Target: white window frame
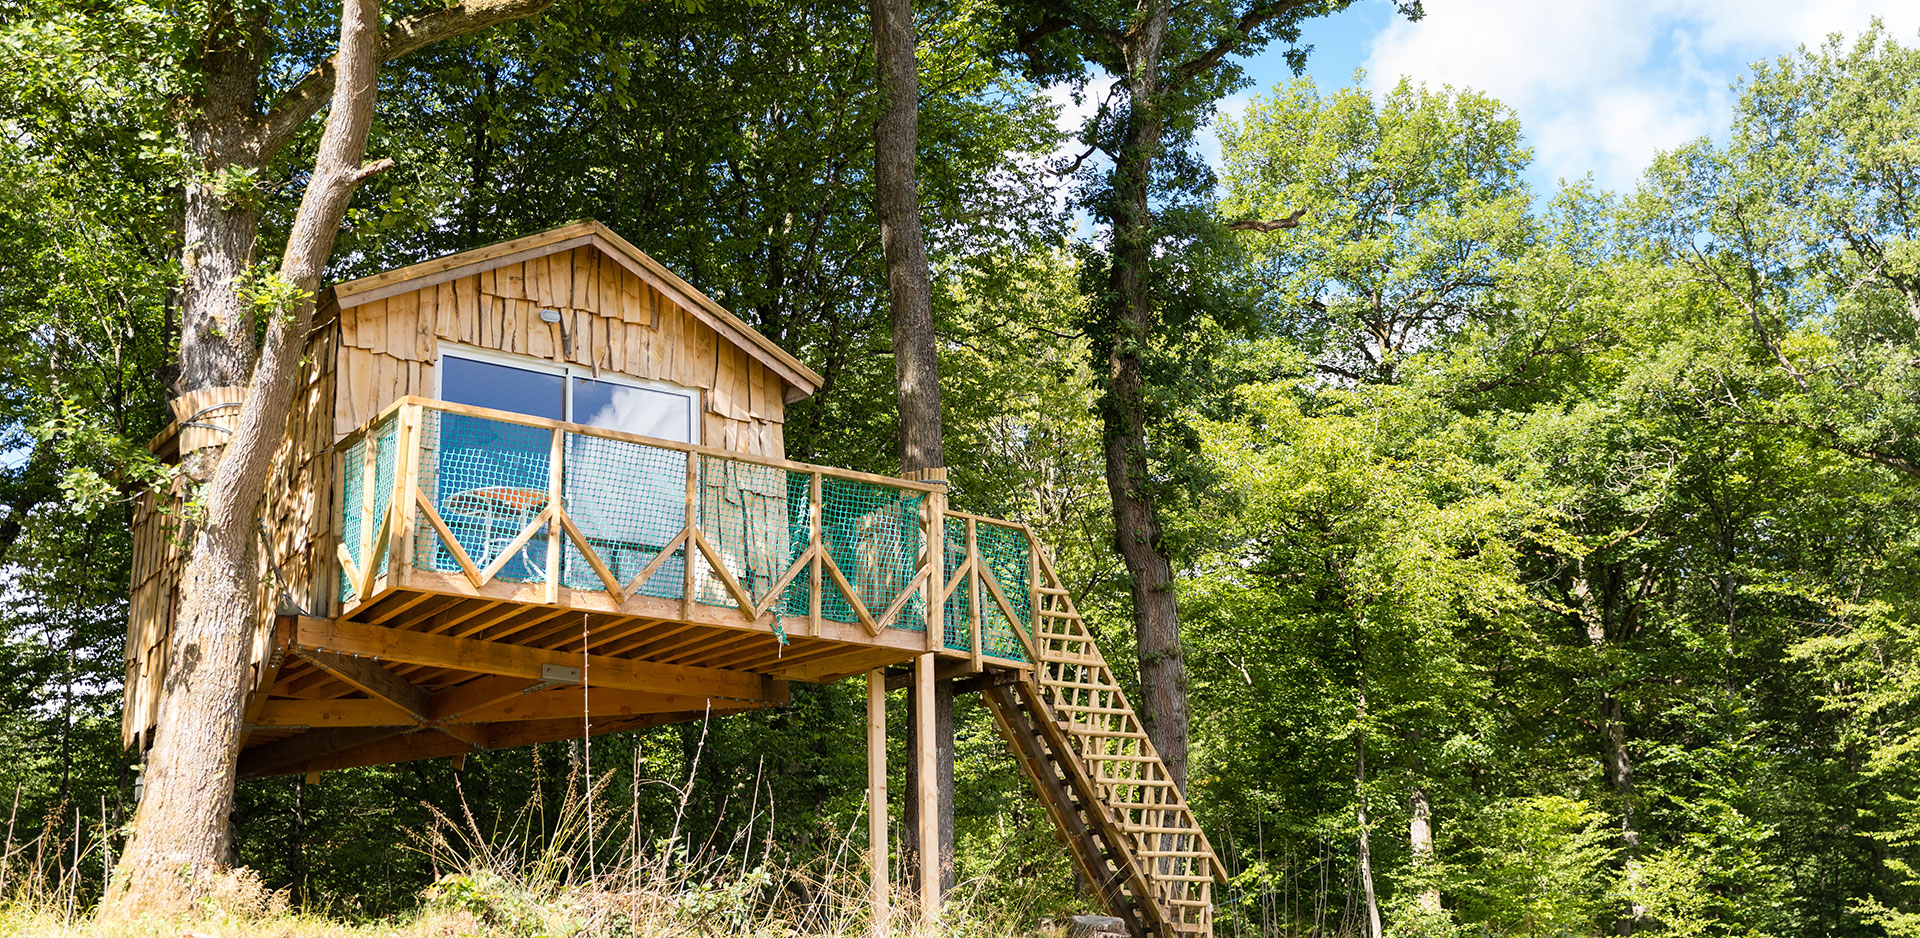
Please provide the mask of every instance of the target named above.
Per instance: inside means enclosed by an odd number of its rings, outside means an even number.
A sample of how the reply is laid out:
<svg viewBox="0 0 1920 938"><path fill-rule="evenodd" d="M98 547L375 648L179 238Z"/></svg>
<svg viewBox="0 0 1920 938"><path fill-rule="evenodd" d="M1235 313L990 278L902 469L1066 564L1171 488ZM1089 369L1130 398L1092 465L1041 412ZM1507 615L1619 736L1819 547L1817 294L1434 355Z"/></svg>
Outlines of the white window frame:
<svg viewBox="0 0 1920 938"><path fill-rule="evenodd" d="M574 423L573 379L578 378L664 393L686 398L689 402L690 445L701 445L702 397L700 390L666 382L603 371L596 374L593 369L569 363L559 363L546 359L440 340L436 349L435 372L435 398L444 401L444 370L439 364L448 354L476 361L539 372L563 377L563 404L564 422Z"/></svg>

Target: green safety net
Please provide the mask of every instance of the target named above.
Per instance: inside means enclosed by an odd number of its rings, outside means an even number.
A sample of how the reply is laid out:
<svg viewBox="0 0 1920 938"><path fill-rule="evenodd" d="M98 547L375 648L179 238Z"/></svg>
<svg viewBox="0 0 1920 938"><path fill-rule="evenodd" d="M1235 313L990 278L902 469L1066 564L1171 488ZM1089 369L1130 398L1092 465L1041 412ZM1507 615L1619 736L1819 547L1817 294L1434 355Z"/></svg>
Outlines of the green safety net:
<svg viewBox="0 0 1920 938"><path fill-rule="evenodd" d="M954 589L944 607L943 637L947 649L971 651L970 625L974 594L977 589L980 605L982 654L1009 660L1025 660L1024 646L984 582L975 584L970 577ZM975 537L984 567L1012 606L1022 631L1030 628L1031 606L1029 545L1026 534L1020 529L988 522L976 522ZM966 519L950 516L944 521L945 557L945 579L950 585L967 558Z"/></svg>
<svg viewBox="0 0 1920 938"><path fill-rule="evenodd" d="M562 487L563 505L594 553L624 591L687 526L688 455L682 451L601 437L570 433L565 435ZM683 594L687 546L676 547L634 594L677 600ZM562 537L561 585L578 590L605 590L603 582L572 538Z"/></svg>
<svg viewBox="0 0 1920 938"><path fill-rule="evenodd" d="M922 540L924 493L870 482L827 476L822 479L821 508L822 541L828 556L854 588L854 592L871 616L878 618L894 605L913 579L918 569ZM822 568L821 613L824 619L857 624L858 616L840 588ZM911 631L925 631L925 602L916 589L888 626ZM809 615L810 589L809 573L801 573L783 599L783 608L788 615ZM798 473L790 488L810 486L810 474ZM795 525L803 533L808 521L803 513ZM805 541L798 541L794 555L805 549Z"/></svg>
<svg viewBox="0 0 1920 938"><path fill-rule="evenodd" d="M811 544L813 473L706 454L690 457L685 451L586 434L562 434L561 505L623 591L687 528L689 484L697 497L694 513L700 530L727 571L756 608L771 607L783 617L810 616L811 570L804 564L775 598L769 594ZM544 510L551 490L554 431L507 421L426 409L419 432L419 485L476 568L500 563L495 579L528 583L545 582L550 532L542 525L503 562L500 557ZM921 491L828 475L821 477L820 532L826 555L843 573L863 605L876 619L900 600L919 568L923 552L925 495ZM1017 528L981 523L977 535L984 561L1015 607L1017 626L989 598L982 606L983 652L1002 659L1023 660L1022 645L1012 629L1029 627L1028 549L1024 533ZM697 549L678 544L633 594L680 600L689 556L697 557L695 601L733 607L737 601ZM376 522L393 490L395 421L390 420L345 450L344 506L360 506L367 448L375 452ZM577 543L563 534L558 561L560 584L572 590L605 590L605 584ZM416 525L413 564L420 569L457 574L459 561L425 521ZM968 649L969 590L962 587L947 601L943 638L948 648ZM855 625L859 618L836 583L824 574L820 590L822 618ZM926 629L925 598L917 588L904 601L889 627L918 632ZM965 559L964 523L947 524L944 558L949 579ZM362 514L348 509L341 522L342 537L357 560ZM350 593L343 575L341 596Z"/></svg>
<svg viewBox="0 0 1920 938"><path fill-rule="evenodd" d="M1015 631L1016 627L1030 636L1032 608L1031 592L1031 552L1027 535L1022 529L984 522L977 525L976 538L981 562L1004 594L1015 615L1015 621L1010 623L998 603L983 588L982 643L984 653L1005 659L1025 660L1024 647Z"/></svg>
<svg viewBox="0 0 1920 938"><path fill-rule="evenodd" d="M362 543L366 528L371 527L371 535L378 536L379 523L391 499L397 465L397 421L391 416L358 439L345 451L342 501L341 538L356 566L363 569L367 559L362 556ZM365 512L365 474L367 453L370 443L373 450L375 471L372 512L370 518ZM379 575L385 575L388 569L387 544L373 544L373 555L378 557ZM342 601L353 591L343 567L339 575L340 596Z"/></svg>
<svg viewBox="0 0 1920 938"><path fill-rule="evenodd" d="M473 416L426 411L421 424L419 485L472 563L482 570L491 564L546 507L550 481L552 432L548 430ZM501 568L495 579L512 582L544 582L548 541L545 523ZM416 525L414 564L418 567L446 572L460 571L458 561L429 525Z"/></svg>

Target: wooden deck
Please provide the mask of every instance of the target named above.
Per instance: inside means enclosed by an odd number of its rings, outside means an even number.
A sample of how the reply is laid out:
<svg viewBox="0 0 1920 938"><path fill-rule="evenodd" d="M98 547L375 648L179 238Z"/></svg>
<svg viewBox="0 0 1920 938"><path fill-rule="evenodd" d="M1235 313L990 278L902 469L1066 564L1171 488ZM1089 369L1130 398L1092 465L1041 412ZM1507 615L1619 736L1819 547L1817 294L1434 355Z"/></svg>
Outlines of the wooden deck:
<svg viewBox="0 0 1920 938"><path fill-rule="evenodd" d="M276 620L246 717L243 773L284 774L461 754L594 733L614 732L783 704L789 681L829 682L933 654L949 673L1031 669L1037 547L1025 528L946 509L943 487L728 452L408 397L341 443L338 544L320 546L336 558L341 597L334 616L283 615ZM511 493L511 517L450 517L477 497ZM655 547L609 539L613 519L633 531L652 528Z"/></svg>

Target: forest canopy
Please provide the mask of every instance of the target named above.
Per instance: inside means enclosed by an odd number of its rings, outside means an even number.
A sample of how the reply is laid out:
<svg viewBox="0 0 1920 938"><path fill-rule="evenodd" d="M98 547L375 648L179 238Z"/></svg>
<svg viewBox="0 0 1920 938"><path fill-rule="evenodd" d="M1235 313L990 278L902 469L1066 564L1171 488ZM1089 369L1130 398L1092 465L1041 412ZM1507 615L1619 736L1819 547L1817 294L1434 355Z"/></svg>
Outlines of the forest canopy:
<svg viewBox="0 0 1920 938"><path fill-rule="evenodd" d="M1033 526L1111 658L1136 682L1135 576L1119 550L1108 461L1120 397L1135 395L1139 497L1156 506L1185 667L1186 790L1230 874L1214 912L1224 935L1574 935L1626 934L1920 936L1920 209L1920 40L1873 27L1752 67L1723 132L1660 154L1631 191L1530 184L1527 128L1498 99L1406 76L1382 93L1286 80L1235 111L1213 109L1245 76L1195 70L1156 131L1149 222L1122 205L1132 113L1115 97L1063 132L1056 91L1118 68L1087 34L1043 29L1045 3L920 2L920 192L931 264L953 505ZM787 456L861 471L894 472L898 427L884 259L873 211L874 72L865 4L714 0L688 4L562 3L537 15L445 41L385 66L367 152L395 163L354 194L324 278L351 278L592 216L631 240L821 373L821 392L789 410ZM177 249L191 165L174 112L194 73L166 4L109 12L50 0L0 5L0 793L15 804L0 867L0 907L40 889L94 903L135 798L136 760L118 738L133 499L167 474L147 452L179 372L183 270ZM585 769L625 800L604 836L644 843L684 828L798 868L833 857L864 812L862 688L795 684L786 708L575 742L239 784L232 828L237 860L296 904L359 920L417 910L445 862L415 839L448 818L513 816L529 803L559 805ZM1091 906L982 706L961 702L956 750L957 863L964 888L1021 924ZM321 136L300 128L281 155L218 186L258 208L264 257L284 243ZM267 77L289 87L326 47L337 12L319 4L274 8ZM1126 304L1115 293L1136 234L1150 259ZM1199 63L1214 33L1197 19L1172 31ZM1304 50L1302 18L1253 31ZM1115 386L1114 355L1138 356L1137 388ZM1218 133L1218 167L1198 158L1195 138Z"/></svg>

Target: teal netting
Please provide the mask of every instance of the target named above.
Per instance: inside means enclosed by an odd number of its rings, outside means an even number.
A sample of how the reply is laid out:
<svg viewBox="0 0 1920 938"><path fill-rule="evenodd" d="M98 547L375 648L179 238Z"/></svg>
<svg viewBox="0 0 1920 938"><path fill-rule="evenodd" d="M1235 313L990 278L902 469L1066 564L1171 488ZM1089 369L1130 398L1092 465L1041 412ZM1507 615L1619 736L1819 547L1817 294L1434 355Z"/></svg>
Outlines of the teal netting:
<svg viewBox="0 0 1920 938"><path fill-rule="evenodd" d="M975 535L982 562L1013 608L1022 631L1030 628L1031 604L1029 547L1025 532L1015 528L982 522L977 523ZM985 584L979 584L982 654L1009 660L1025 660L1023 644ZM947 649L971 651L970 620L975 584L970 579L954 589L944 606L943 637ZM967 557L966 523L964 518L948 517L943 524L946 544L945 581L950 584Z"/></svg>
<svg viewBox="0 0 1920 938"><path fill-rule="evenodd" d="M951 650L971 650L970 634L971 583L963 582L953 588L942 609L943 639L945 647ZM943 587L953 584L967 557L966 527L963 519L948 516L943 522L944 558Z"/></svg>
<svg viewBox="0 0 1920 938"><path fill-rule="evenodd" d="M1001 589L1015 614L1016 622L1009 622L999 604L983 591L982 625L981 629L983 653L1004 659L1025 660L1024 647L1014 629L1018 628L1030 635L1032 609L1031 604L1031 563L1028 537L1022 529L988 523L979 523L976 530L976 541L982 563Z"/></svg>
<svg viewBox="0 0 1920 938"><path fill-rule="evenodd" d="M431 498L440 517L473 564L483 570L501 556L546 506L549 491L552 433L548 430L472 416L426 411L421 425L420 488ZM513 582L544 582L548 541L545 524L500 567L495 579ZM415 566L446 572L460 571L459 563L431 526L416 525Z"/></svg>
<svg viewBox="0 0 1920 938"><path fill-rule="evenodd" d="M373 510L368 523L374 527L374 537L379 537L380 521L386 513L394 492L397 463L397 434L399 421L390 416L387 421L373 432L375 451L375 485ZM389 559L386 543L373 545L374 554L378 559L378 575L384 576L387 572Z"/></svg>
<svg viewBox="0 0 1920 938"><path fill-rule="evenodd" d="M807 545L805 501L810 475L711 455L701 457L699 521L702 532L731 575L756 606L764 604L772 588ZM701 585L698 601L715 605L733 605L735 601L716 577L710 576ZM793 512L796 486L800 491L798 529Z"/></svg>
<svg viewBox="0 0 1920 938"><path fill-rule="evenodd" d="M390 418L364 435L347 449L344 455L340 536L357 567L363 567L367 560L362 555L362 540L367 532L377 536L379 522L391 500L397 463L397 420ZM370 439L374 452L375 470L373 511L370 517L365 514L365 462ZM387 572L386 544L374 544L373 554L378 560L380 576ZM343 567L339 574L339 596L343 600L353 591ZM363 531L370 525L372 532Z"/></svg>
<svg viewBox="0 0 1920 938"><path fill-rule="evenodd" d="M563 504L570 517L623 590L686 528L687 454L680 451L582 434L566 434L562 484ZM675 548L634 594L678 600L683 592L686 547ZM562 585L579 590L605 590L605 585L572 538L562 538Z"/></svg>
<svg viewBox="0 0 1920 938"><path fill-rule="evenodd" d="M360 555L364 489L363 477L367 442L363 436L347 448L343 455L343 467L340 536L340 542L354 559L357 567ZM338 599L343 602L353 591L346 569L342 565L338 575Z"/></svg>
<svg viewBox="0 0 1920 938"><path fill-rule="evenodd" d="M922 545L921 517L924 493L866 482L828 477L822 481L822 534L827 554L850 582L862 604L876 619L892 606L913 579ZM822 586L822 617L854 624L859 619L829 574L822 573L829 581ZM917 594L909 598L889 626L912 631L925 631L924 600Z"/></svg>

